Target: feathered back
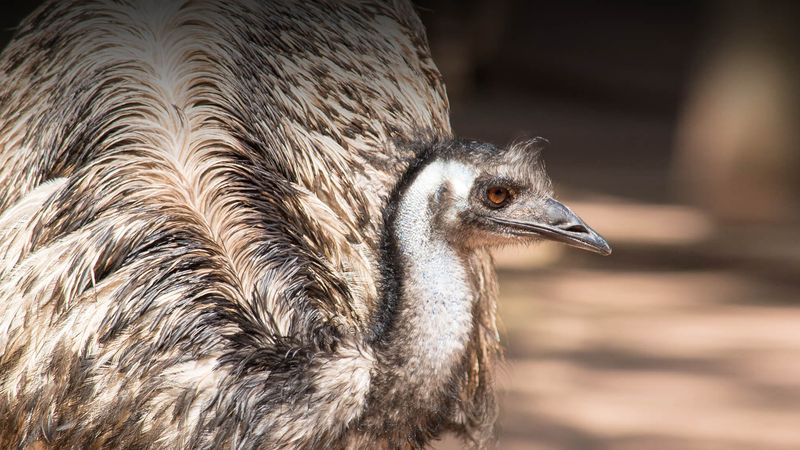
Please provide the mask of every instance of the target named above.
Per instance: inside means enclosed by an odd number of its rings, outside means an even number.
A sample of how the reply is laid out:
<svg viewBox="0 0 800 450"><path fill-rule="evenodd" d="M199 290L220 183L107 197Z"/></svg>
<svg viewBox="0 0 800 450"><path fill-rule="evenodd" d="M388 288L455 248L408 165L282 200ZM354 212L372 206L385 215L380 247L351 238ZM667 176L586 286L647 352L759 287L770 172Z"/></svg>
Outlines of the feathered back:
<svg viewBox="0 0 800 450"><path fill-rule="evenodd" d="M409 156L393 145L422 131L434 137L449 137L448 107L441 78L429 56L424 31L406 2L184 1L157 0L138 2L52 0L25 21L0 60L0 394L0 447L25 447L35 442L61 447L93 445L104 448L162 446L316 446L340 441L363 409L375 356L364 346L363 330L378 300L378 243L382 205ZM473 375L463 382L476 392L480 383ZM494 316L485 318L487 336L494 332ZM486 259L474 263L483 271Z"/></svg>

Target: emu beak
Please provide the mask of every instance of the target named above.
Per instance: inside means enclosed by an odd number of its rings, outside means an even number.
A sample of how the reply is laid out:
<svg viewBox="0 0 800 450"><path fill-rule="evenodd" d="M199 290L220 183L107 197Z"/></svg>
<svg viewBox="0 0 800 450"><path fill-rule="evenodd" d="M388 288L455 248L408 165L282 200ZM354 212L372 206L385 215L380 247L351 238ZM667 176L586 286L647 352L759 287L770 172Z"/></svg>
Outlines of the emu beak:
<svg viewBox="0 0 800 450"><path fill-rule="evenodd" d="M527 233L532 233L554 241L560 242L571 246L590 251L606 256L611 254L612 250L608 242L565 205L553 199L548 199L545 204L544 212L539 220L532 222L526 222L504 219L500 219L495 221Z"/></svg>
<svg viewBox="0 0 800 450"><path fill-rule="evenodd" d="M548 199L545 205L545 211L543 223L537 224L538 233L549 239L606 256L611 254L612 250L608 242L565 205L553 199Z"/></svg>

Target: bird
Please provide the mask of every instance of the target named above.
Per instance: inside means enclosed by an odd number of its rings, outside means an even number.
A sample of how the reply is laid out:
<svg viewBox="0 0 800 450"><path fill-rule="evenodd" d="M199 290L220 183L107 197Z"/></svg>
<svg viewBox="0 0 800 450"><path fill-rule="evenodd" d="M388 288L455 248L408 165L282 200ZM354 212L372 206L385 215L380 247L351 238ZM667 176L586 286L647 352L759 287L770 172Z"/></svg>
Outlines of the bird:
<svg viewBox="0 0 800 450"><path fill-rule="evenodd" d="M538 138L500 146L453 136L444 84L430 54L423 26L407 1L264 1L162 0L123 2L107 0L50 0L23 21L0 56L0 448L251 449L292 448L423 448L448 431L477 449L492 446L497 413L493 370L501 356L496 320L497 283L490 254L491 248L553 240L602 254L611 253L609 243L555 197L541 157L546 140Z"/></svg>

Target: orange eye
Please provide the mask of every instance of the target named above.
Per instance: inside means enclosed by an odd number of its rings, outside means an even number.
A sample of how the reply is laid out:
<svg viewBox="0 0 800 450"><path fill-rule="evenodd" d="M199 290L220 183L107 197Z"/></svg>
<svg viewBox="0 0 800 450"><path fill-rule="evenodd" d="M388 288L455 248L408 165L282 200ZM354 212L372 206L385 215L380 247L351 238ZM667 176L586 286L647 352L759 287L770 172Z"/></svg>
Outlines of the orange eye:
<svg viewBox="0 0 800 450"><path fill-rule="evenodd" d="M503 205L510 199L511 195L508 189L504 187L500 186L494 186L489 188L486 192L486 198L491 206L494 206L498 207Z"/></svg>

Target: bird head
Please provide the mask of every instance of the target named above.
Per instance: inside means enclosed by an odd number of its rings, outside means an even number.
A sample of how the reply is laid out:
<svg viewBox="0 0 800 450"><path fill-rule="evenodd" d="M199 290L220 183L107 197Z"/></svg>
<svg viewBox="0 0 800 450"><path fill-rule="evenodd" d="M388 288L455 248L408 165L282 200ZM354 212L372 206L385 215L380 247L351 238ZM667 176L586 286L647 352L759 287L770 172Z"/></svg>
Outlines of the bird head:
<svg viewBox="0 0 800 450"><path fill-rule="evenodd" d="M543 240L551 240L604 255L611 254L610 244L566 206L553 198L552 186L544 168L540 152L547 141L542 138L536 138L529 141L501 148L488 144L471 141L451 141L429 149L425 166L421 168L413 184L430 193L427 202L416 207L428 209L432 230L438 230L452 245L466 249L480 247L522 244Z"/></svg>

